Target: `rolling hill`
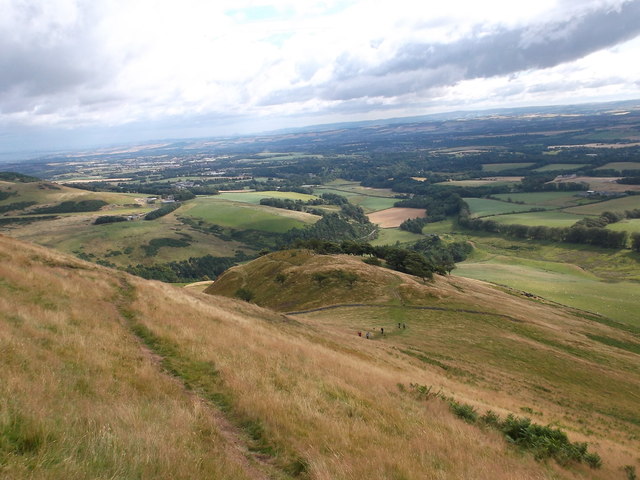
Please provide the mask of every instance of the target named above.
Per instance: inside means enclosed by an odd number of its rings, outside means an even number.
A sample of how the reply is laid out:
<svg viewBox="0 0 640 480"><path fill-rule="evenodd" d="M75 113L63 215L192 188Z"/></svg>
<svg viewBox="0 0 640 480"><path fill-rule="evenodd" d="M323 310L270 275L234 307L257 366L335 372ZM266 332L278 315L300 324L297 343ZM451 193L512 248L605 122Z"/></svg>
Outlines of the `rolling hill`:
<svg viewBox="0 0 640 480"><path fill-rule="evenodd" d="M476 281L446 278L427 286L406 275L363 264L359 259L283 252L261 258L220 278L217 289L245 268L245 288L254 288L256 301L271 302L258 286L274 281L272 295L306 286L294 284L295 277L340 269L359 277L342 297L330 282L344 281L343 275L322 280L327 291L322 302L312 302L313 292L298 292L307 299L294 305L300 309L345 301L386 306L345 307L288 316L250 303L148 281L0 235L0 476L7 478L243 478L538 479L621 478L624 467L637 467L639 386L637 334L601 319L588 319L575 312L500 291ZM573 461L536 460L528 451L509 444L498 430L462 419L451 409L455 404L483 414L489 407L502 416L527 412L538 424L554 423L567 431L572 441L584 441L603 458L601 469ZM396 316L375 318L375 325L393 321L384 336L377 332L370 341L355 335L356 326L382 313ZM589 396L571 381L577 374ZM406 322L408 329L392 331L395 322ZM266 274L265 264L272 264L274 278ZM442 307L438 310L419 310L420 306Z"/></svg>

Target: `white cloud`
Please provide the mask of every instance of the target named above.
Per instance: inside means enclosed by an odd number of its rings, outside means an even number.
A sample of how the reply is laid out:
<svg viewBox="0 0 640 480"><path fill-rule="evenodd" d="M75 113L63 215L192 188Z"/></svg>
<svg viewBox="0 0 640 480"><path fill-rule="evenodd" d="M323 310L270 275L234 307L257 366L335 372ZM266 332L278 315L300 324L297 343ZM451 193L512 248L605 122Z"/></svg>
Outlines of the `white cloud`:
<svg viewBox="0 0 640 480"><path fill-rule="evenodd" d="M275 127L297 115L308 121L327 121L339 112L340 119L380 116L427 113L435 110L538 103L640 96L638 68L640 0L541 0L534 2L450 0L446 2L406 0L222 0L218 1L124 0L0 0L0 124L18 131L20 126L39 125L43 127L116 126L132 122L171 122L174 117L186 125L191 115L199 119L231 116L246 130L272 117Z"/></svg>

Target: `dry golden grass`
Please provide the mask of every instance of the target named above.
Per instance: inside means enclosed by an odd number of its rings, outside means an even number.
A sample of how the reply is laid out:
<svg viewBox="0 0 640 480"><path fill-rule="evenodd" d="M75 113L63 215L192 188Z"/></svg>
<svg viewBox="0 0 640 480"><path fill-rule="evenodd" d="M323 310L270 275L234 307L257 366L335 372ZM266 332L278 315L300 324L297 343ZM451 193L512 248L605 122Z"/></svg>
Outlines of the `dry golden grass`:
<svg viewBox="0 0 640 480"><path fill-rule="evenodd" d="M509 446L497 433L468 425L453 416L444 401L416 399L408 384L439 385L458 399L484 407L498 405L503 413L521 400L509 392L490 392L422 365L386 343L346 335L338 321L290 318L254 305L143 280L0 236L0 476L11 478L262 478L290 478L295 472L287 468L295 459L301 479L530 479L621 478L620 466L633 460L615 440L602 439L604 468L595 472L580 464L563 468L552 462L539 462ZM231 442L244 442L250 447L258 440L267 445L259 454L247 454L249 460L238 457ZM447 282L435 285L437 302L458 289ZM216 404L238 431L230 435ZM476 298L488 303L491 289L482 287ZM559 313L547 322L572 321L568 313ZM402 277L409 289L418 288ZM458 288L470 288L471 283L461 283Z"/></svg>
<svg viewBox="0 0 640 480"><path fill-rule="evenodd" d="M161 372L151 358L142 351L139 343L123 325L113 302L117 287L110 272L54 253L0 237L0 450L0 478L184 478L248 478L239 465L227 458L223 442L213 419L198 400L185 394L182 386Z"/></svg>

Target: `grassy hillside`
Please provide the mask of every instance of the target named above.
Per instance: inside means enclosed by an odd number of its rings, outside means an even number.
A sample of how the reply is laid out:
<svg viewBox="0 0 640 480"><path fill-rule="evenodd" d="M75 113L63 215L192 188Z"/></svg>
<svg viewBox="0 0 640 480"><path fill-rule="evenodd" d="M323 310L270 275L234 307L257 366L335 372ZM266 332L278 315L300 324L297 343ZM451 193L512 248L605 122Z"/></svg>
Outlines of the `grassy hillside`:
<svg viewBox="0 0 640 480"><path fill-rule="evenodd" d="M637 465L638 430L627 405L638 399L638 374L628 367L638 356L619 346L633 343L630 334L559 311L531 322L517 322L505 331L502 317L467 315L432 312L452 317L405 318L409 328L403 333L368 341L353 334L353 314L335 311L288 317L246 303L149 282L0 235L0 476L7 478L283 478L346 479L350 478L533 479L620 478L622 465ZM574 440L589 440L604 459L602 469L592 470L583 464L540 461L508 444L496 431L468 424L453 415L446 402L409 385L441 386L445 393L477 407L521 414L520 406L529 406L542 424L558 419ZM522 394L538 391L528 383L543 369L526 373L530 352L543 353L542 344L554 359L553 370L575 364L555 385L539 383L552 392L523 401ZM584 389L598 399L605 385L619 418L612 420L605 411L596 413L576 431L571 398L587 409ZM487 375L502 372L490 353L505 347L501 363L511 364L512 377L503 377L504 387L488 391L483 381L458 375L453 367L473 371L486 367ZM478 286L477 300L496 291L473 281L452 280L433 286L443 303L447 294ZM599 381L564 393L562 380L573 372ZM423 287L402 276L395 276L409 300ZM555 344L534 339L547 323L558 333ZM456 336L488 329L481 343L456 342ZM450 358L428 362L440 353L422 354L431 344ZM515 347L525 347L514 362L506 356ZM549 308L528 301L533 313ZM570 348L593 352L591 357L574 354ZM520 297L504 294L503 298L522 305ZM475 359L485 344L487 352ZM580 335L581 346L571 344ZM607 429L597 427L610 419ZM386 270L377 279L388 279ZM624 389L626 401L617 392Z"/></svg>
<svg viewBox="0 0 640 480"><path fill-rule="evenodd" d="M16 202L35 202L38 206L47 205L53 205L66 201L103 200L109 204L121 206L135 204L136 194L130 194L111 193L101 192L91 192L84 190L72 188L48 182L35 182L25 183L0 181L0 191L13 194L4 200L0 200L0 206Z"/></svg>

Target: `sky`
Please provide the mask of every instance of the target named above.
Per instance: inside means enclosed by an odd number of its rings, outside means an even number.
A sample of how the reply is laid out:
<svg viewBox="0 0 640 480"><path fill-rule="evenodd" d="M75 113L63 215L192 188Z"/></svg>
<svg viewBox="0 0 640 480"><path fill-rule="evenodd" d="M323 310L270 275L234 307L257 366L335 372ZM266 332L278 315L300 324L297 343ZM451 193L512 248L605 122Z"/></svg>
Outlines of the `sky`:
<svg viewBox="0 0 640 480"><path fill-rule="evenodd" d="M0 0L0 154L9 155L23 151L50 150L168 138L201 137L252 133L316 124L422 115L452 111L543 105L556 105L640 98L640 0L421 0Z"/></svg>

